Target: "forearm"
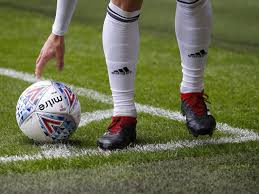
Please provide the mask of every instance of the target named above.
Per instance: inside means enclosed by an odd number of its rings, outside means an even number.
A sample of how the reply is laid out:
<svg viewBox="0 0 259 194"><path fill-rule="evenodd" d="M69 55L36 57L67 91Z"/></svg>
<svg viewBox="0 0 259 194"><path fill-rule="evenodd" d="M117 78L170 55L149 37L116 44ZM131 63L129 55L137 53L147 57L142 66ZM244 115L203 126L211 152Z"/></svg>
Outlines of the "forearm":
<svg viewBox="0 0 259 194"><path fill-rule="evenodd" d="M74 10L76 6L77 0L57 0L57 4L56 15L54 23L52 27L52 33L56 35L63 36L67 30L71 20Z"/></svg>

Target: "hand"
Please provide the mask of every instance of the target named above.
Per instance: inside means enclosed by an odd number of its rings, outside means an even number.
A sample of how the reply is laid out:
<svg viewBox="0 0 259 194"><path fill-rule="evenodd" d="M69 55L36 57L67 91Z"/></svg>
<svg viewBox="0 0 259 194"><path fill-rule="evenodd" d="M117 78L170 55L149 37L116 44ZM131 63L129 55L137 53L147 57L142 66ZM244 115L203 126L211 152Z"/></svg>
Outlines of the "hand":
<svg viewBox="0 0 259 194"><path fill-rule="evenodd" d="M35 74L38 79L41 77L44 66L46 65L48 61L54 58L56 61L57 68L60 72L63 69L64 65L64 53L65 49L64 36L59 36L52 33L50 35L42 48L40 53L36 61L36 63Z"/></svg>

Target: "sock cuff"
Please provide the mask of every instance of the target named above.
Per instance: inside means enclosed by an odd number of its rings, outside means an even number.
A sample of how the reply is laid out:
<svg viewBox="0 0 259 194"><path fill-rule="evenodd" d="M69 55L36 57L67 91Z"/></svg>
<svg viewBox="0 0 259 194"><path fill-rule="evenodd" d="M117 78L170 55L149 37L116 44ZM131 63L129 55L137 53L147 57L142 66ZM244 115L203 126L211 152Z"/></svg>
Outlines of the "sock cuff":
<svg viewBox="0 0 259 194"><path fill-rule="evenodd" d="M189 9L187 8L192 9L201 5L210 0L177 0L177 4L183 7Z"/></svg>
<svg viewBox="0 0 259 194"><path fill-rule="evenodd" d="M107 8L107 13L113 18L119 21L128 23L132 22L137 21L140 15L140 10L135 11L131 12L128 12L123 10L112 2L111 0Z"/></svg>

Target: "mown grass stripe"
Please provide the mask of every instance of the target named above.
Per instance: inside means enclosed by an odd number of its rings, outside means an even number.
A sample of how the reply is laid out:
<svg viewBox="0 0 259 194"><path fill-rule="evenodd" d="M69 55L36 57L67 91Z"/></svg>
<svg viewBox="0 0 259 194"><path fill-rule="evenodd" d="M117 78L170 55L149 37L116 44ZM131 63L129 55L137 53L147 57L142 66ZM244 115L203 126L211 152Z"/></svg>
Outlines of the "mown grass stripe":
<svg viewBox="0 0 259 194"><path fill-rule="evenodd" d="M159 108L153 107L148 105L144 105L137 103L136 104L136 105L138 112L142 112L157 116L160 116L179 121L183 121L185 120L183 116L178 112L176 112ZM68 85L71 87L75 90L78 95L90 98L92 99L103 103L112 104L112 98L109 96L100 93L94 90L90 89L82 88L71 85ZM32 83L38 81L34 75L29 73L14 71L16 70L5 68L0 68L0 74ZM224 132L232 134L236 134L240 136L253 136L257 133L251 132L251 130L246 129L234 128L224 123L218 123L217 125L217 129Z"/></svg>
<svg viewBox="0 0 259 194"><path fill-rule="evenodd" d="M255 141L259 140L259 135L251 130L247 129L234 128L224 123L217 123L217 129L221 131L235 136L233 137L222 137L218 139L198 140L193 140L171 141L167 143L163 144L154 144L138 145L119 152L152 152L164 150L173 150L185 147L192 148L196 146L207 145L211 144L232 143L239 143L249 141ZM64 158L82 156L107 155L118 152L104 152L97 149L79 149L68 145L60 144L55 145L45 145L41 147L42 149L40 153L34 155L12 156L6 156L0 157L0 162L12 162L19 161L38 160L54 158ZM137 103L136 105L138 112L142 112L150 114L155 116L159 116L178 121L184 122L184 117L178 112L163 109ZM112 100L110 96L105 95L93 90L84 88L80 88L70 85L77 93L78 95L90 98L103 103L112 104ZM94 121L98 121L112 116L112 110L108 110L98 110L94 112L90 113L82 113L82 119L80 123L80 127ZM0 68L0 75L3 75L32 83L38 81L34 75L13 70L12 69Z"/></svg>
<svg viewBox="0 0 259 194"><path fill-rule="evenodd" d="M69 145L63 144L45 145L41 146L42 150L40 153L33 155L26 155L18 156L20 155L10 156L4 156L0 157L0 162L5 163L21 161L30 161L46 159L69 158L73 157L92 156L105 156L118 153L133 152L151 152L171 150L175 150L181 148L193 148L198 146L218 144L229 143L240 143L248 141L255 141L259 140L259 136L257 134L256 136L236 137L238 138L232 137L222 137L218 139L198 140L193 140L173 141L163 144L155 144L137 145L134 147L130 147L127 149L119 151L104 151L97 149L79 149L75 147Z"/></svg>
<svg viewBox="0 0 259 194"><path fill-rule="evenodd" d="M176 112L159 108L153 107L148 105L144 105L137 103L136 104L136 105L138 112L142 112L157 116L160 116L179 121L183 121L185 120L183 116L178 112ZM90 89L82 88L71 85L68 85L75 90L78 95L90 98L92 99L103 103L112 104L112 98L109 96L100 93L94 90ZM10 77L18 79L32 83L38 81L34 75L29 73L14 71L16 70L5 68L0 68L0 75L4 75ZM236 134L246 136L252 136L256 134L250 130L246 129L234 128L224 123L217 123L217 128L222 131L225 132L232 134Z"/></svg>

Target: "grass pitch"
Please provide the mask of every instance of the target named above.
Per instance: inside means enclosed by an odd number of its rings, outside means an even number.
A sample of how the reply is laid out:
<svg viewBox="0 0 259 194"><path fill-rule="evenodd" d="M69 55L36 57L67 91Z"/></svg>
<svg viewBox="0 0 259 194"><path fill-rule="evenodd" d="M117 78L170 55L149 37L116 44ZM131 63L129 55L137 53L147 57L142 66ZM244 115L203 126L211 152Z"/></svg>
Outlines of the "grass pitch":
<svg viewBox="0 0 259 194"><path fill-rule="evenodd" d="M259 172L258 167L258 158L255 154L249 153L243 154L228 154L211 156L210 158L198 157L188 157L162 161L155 161L138 164L123 164L114 166L106 165L94 168L70 169L63 169L58 172L52 170L42 171L34 173L15 174L11 173L7 175L0 176L0 182L2 186L2 190L10 191L10 186L12 192L18 192L23 191L37 193L128 193L139 193L143 192L152 193L156 193L160 192L165 193L227 193L254 192L259 189L256 177L257 177ZM13 188L11 184L13 179L17 180L17 186ZM45 182L49 182L50 176L52 181L48 184ZM247 163L247 158L251 159Z"/></svg>
<svg viewBox="0 0 259 194"><path fill-rule="evenodd" d="M20 192L25 193L116 193L167 193L171 192L196 193L257 193L259 178L259 143L256 141L237 144L206 145L193 148L185 148L172 151L113 153L107 156L97 156L54 159L47 159L35 161L0 163L0 193ZM247 2L231 0L227 2L213 1L215 22L212 47L210 51L209 60L206 70L206 92L210 95L211 109L219 122L223 122L235 127L251 129L259 133L259 97L258 90L259 58L257 54L259 49L258 35L259 27L257 23L259 3L254 0ZM179 83L181 79L181 71L179 55L177 45L171 29L174 7L174 1L158 2L154 0L145 1L141 22L142 26L141 49L136 82L136 102L175 111L179 111ZM54 63L50 63L45 70L44 76L78 86L92 89L110 96L106 67L103 56L101 40L101 28L105 11L105 3L92 2L80 1L66 39L66 48L65 69L59 75L56 71ZM55 2L49 1L8 1L0 0L0 23L3 30L0 31L0 67L10 68L24 72L33 73L35 60L42 45L50 31L55 9ZM26 138L18 129L15 119L15 108L19 95L30 84L23 81L4 76L0 76L1 119L0 124L0 157L38 153L42 148ZM171 140L193 140L197 139L188 134L184 124L164 118L141 113L138 120L138 144L145 144L165 143ZM110 119L106 119L99 122L93 122L78 129L76 133L72 136L70 144L79 149L84 148L95 148L95 141L104 131ZM82 112L110 109L111 105L100 103L88 98L80 97ZM214 138L221 137L226 135L216 131ZM208 139L208 137L199 137L199 139ZM231 6L234 2L236 10Z"/></svg>

